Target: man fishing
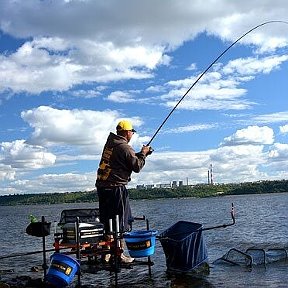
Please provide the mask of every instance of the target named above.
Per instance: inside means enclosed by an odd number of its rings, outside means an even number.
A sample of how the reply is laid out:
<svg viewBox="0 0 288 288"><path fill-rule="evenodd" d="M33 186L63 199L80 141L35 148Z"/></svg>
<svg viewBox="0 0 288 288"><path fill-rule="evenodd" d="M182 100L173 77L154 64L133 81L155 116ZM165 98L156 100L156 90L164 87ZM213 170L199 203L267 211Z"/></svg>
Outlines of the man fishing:
<svg viewBox="0 0 288 288"><path fill-rule="evenodd" d="M152 150L150 146L143 146L140 152L136 153L128 143L131 139L135 131L130 121L126 120L121 120L116 127L116 134L111 132L108 137L102 153L102 155L97 173L96 185L99 201L100 222L104 224L106 235L109 230L109 219L115 220L117 214L119 217L119 225L120 232L126 232L129 228L129 221L132 217L128 192L126 188L127 183L131 180L131 176L132 172L139 173L143 166L144 168L146 156L150 154ZM132 262L133 258L125 256L122 252L121 259L124 262ZM124 243L122 240L121 246L123 247ZM113 229L115 232L115 224Z"/></svg>

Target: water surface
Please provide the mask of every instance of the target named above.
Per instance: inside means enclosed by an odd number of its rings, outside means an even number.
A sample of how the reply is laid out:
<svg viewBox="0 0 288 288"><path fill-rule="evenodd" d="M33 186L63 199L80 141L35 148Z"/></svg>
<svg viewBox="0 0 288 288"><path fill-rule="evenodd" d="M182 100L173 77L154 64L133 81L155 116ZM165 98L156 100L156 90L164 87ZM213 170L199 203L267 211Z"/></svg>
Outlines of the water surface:
<svg viewBox="0 0 288 288"><path fill-rule="evenodd" d="M288 192L280 194L247 195L218 197L199 199L195 198L179 199L143 200L131 201L132 210L135 216L145 215L149 220L150 228L163 231L179 221L184 220L203 224L204 227L219 225L231 222L230 213L231 203L234 203L236 211L236 225L227 228L211 230L204 232L205 241L208 250L210 269L209 275L197 278L183 275L169 275L166 271L165 257L160 242L156 241L156 252L151 258L155 264L152 268L152 277L149 278L147 266L122 269L119 275L118 287L201 287L287 287L288 279L287 261L280 261L266 265L256 265L251 269L241 266L237 266L213 264L214 261L226 253L229 249L234 248L244 251L251 247L288 247L288 215L287 211L288 203ZM53 224L59 221L61 211L65 209L78 208L92 208L94 203L81 204L34 205L30 206L0 207L0 225L2 232L0 236L0 256L40 250L42 249L42 239L25 234L25 229L29 222L28 215L32 214L39 218L43 216L52 223L52 235L46 237L46 243L47 249L52 248L53 238ZM42 266L42 253L34 255L5 259L1 260L0 271L13 269L14 272L2 275L3 279L17 275L31 275L35 277L41 277L41 272L30 272L31 266ZM102 271L95 274L84 273L82 277L82 284L88 284L92 287L114 287L115 279L109 272ZM51 253L47 253L48 260Z"/></svg>

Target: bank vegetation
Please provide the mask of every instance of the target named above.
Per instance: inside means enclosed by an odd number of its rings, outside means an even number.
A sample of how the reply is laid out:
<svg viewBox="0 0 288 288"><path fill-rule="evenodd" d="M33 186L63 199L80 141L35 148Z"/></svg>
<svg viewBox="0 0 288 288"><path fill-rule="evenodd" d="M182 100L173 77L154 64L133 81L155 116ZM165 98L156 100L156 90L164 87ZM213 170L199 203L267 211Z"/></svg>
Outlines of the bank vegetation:
<svg viewBox="0 0 288 288"><path fill-rule="evenodd" d="M264 181L239 183L221 184L207 185L209 184L186 185L170 188L129 189L130 199L148 199L171 198L196 197L211 197L229 195L256 194L269 193L279 193L288 192L288 180L277 180L273 181ZM80 191L76 192L56 193L28 194L23 194L5 195L0 197L0 206L21 205L46 204L73 203L95 202L98 201L97 193L96 190L85 192Z"/></svg>

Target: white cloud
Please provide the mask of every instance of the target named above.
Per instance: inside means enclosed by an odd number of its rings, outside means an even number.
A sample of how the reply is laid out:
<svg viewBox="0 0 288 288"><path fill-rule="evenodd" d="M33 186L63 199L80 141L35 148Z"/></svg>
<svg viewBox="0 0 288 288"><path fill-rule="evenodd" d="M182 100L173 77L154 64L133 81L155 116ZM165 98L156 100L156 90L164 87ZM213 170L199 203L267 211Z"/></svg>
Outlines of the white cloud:
<svg viewBox="0 0 288 288"><path fill-rule="evenodd" d="M258 58L259 57L255 58L250 57L246 58L241 58L230 61L224 68L223 66L223 72L226 74L230 74L237 73L241 75L253 75L261 73L267 74L271 72L273 70L279 68L282 63L288 60L288 55L273 55L273 56Z"/></svg>
<svg viewBox="0 0 288 288"><path fill-rule="evenodd" d="M16 92L26 91L32 93L39 93L43 91L51 91L56 90L60 91L68 89L77 83L77 74L81 72L82 66L71 61L65 56L58 55L56 54L50 55L48 50L37 48L32 41L26 43L17 50L14 54L6 56L0 56L0 90L10 89Z"/></svg>
<svg viewBox="0 0 288 288"><path fill-rule="evenodd" d="M124 79L140 79L152 77L148 69L151 69L161 61L161 53L156 49L141 48L139 52L139 47L116 47L111 43L94 43L90 41L86 41L78 43L71 43L69 40L66 45L67 51L63 52L64 47L58 47L61 45L55 45L52 49L62 49L55 51L50 49L54 39L49 39L43 38L43 39L24 43L16 52L10 55L0 55L0 90L4 91L10 89L16 92L26 91L30 93L40 93L44 91L64 91L69 89L78 84L90 82L100 82L114 81ZM46 48L39 47L39 41L43 44L48 43ZM56 42L60 40L57 37Z"/></svg>
<svg viewBox="0 0 288 288"><path fill-rule="evenodd" d="M287 134L288 132L288 124L285 125L281 126L280 127L280 133L283 134Z"/></svg>
<svg viewBox="0 0 288 288"><path fill-rule="evenodd" d="M91 146L96 145L95 149L98 150L97 145L102 147L107 136L108 131L112 129L115 130L114 125L115 127L116 120L120 115L114 111L102 111L104 112L88 110L61 110L45 106L42 106L34 109L21 112L21 116L34 130L31 137L30 142L38 144L47 145L59 144Z"/></svg>
<svg viewBox="0 0 288 288"><path fill-rule="evenodd" d="M214 178L215 182L227 183L232 182L240 182L255 181L255 179L264 179L268 176L263 172L261 171L261 167L267 162L267 157L264 151L262 145L240 145L236 146L226 146L220 147L214 151L211 155L211 163L213 163L214 169Z"/></svg>
<svg viewBox="0 0 288 288"><path fill-rule="evenodd" d="M173 87L168 93L161 96L162 100L166 101L166 105L173 108L179 100L185 95L185 97L179 106L180 109L195 110L207 109L208 110L227 110L231 109L236 110L248 109L253 103L243 98L246 94L246 89L237 87L241 84L237 78L229 77L223 78L220 72L210 72L206 74L188 94L186 93L195 82L197 77L190 78L174 81L170 81L167 83L167 87Z"/></svg>
<svg viewBox="0 0 288 288"><path fill-rule="evenodd" d="M160 65L168 65L171 60L167 53L175 49L187 41L193 39L200 33L206 32L226 40L235 40L235 35L240 35L255 25L255 18L260 22L271 18L277 19L286 18L287 10L285 5L280 5L275 7L274 3L267 3L264 10L258 2L248 4L248 0L229 4L225 1L218 1L216 14L214 0L207 1L204 6L194 1L169 1L169 5L163 6L162 2L149 0L137 2L127 0L122 2L110 0L104 6L97 1L60 1L1 1L0 6L0 27L3 32L18 38L28 39L16 52L9 54L2 54L0 58L0 90L5 91L40 93L44 91L65 91L76 85L91 82L101 83L126 79L141 79L153 77L151 71ZM258 52L271 50L287 45L287 36L285 24L275 23L257 29L240 42L258 45ZM248 69L254 73L258 72L267 73L274 67L279 65L288 56L262 58L261 68L253 59L246 58L240 67L235 61L230 64L230 69L237 69L238 73L242 69ZM195 70L195 64L189 67Z"/></svg>
<svg viewBox="0 0 288 288"><path fill-rule="evenodd" d="M267 1L261 1L261 6L257 1L252 3L247 0L237 2L217 1L217 8L214 0L207 0L204 6L200 2L179 0L178 2L170 1L164 7L162 1L149 0L137 2L129 0L124 1L110 0L103 5L96 1L63 1L59 0L47 3L42 1L37 2L31 1L5 1L0 3L1 29L18 37L34 37L40 34L49 35L56 35L62 39L64 35L69 38L85 38L100 39L104 41L113 39L117 43L121 44L133 41L137 43L168 43L172 47L182 44L186 40L194 37L201 31L205 30L212 34L228 40L235 40L235 35L240 35L255 25L255 18L259 24L267 19L286 19L287 9L284 2L279 1L278 5ZM260 28L243 40L247 43L255 43L265 45L271 48L279 47L286 43L286 29L283 24L274 24ZM35 10L43 12L35 14Z"/></svg>
<svg viewBox="0 0 288 288"><path fill-rule="evenodd" d="M215 149L205 151L189 152L166 152L160 153L156 151L153 155L147 159L146 164L141 174L134 174L131 181L130 186L138 184L147 184L168 183L175 180L190 184L207 183L207 172L211 163L213 163L214 171L214 179L215 183L240 182L254 181L256 179L264 179L268 176L263 172L261 172L261 167L267 163L267 153L263 152L263 145L241 145L239 146L226 146Z"/></svg>
<svg viewBox="0 0 288 288"><path fill-rule="evenodd" d="M0 181L9 180L13 180L15 177L15 169L12 168L11 165L5 165L1 163L3 161L1 160L5 160L5 158L3 159L3 154L0 161Z"/></svg>
<svg viewBox="0 0 288 288"><path fill-rule="evenodd" d="M266 126L261 127L255 126L249 126L249 127L239 130L231 136L224 138L224 140L222 144L224 146L247 145L252 144L257 145L268 144L272 144L274 141L274 134L273 129L270 128Z"/></svg>
<svg viewBox="0 0 288 288"><path fill-rule="evenodd" d="M288 160L287 162L288 156L288 144L279 143L275 143L270 149L268 155L267 167L272 171L271 175L275 175L280 179L287 179L288 173L287 175L288 167Z"/></svg>
<svg viewBox="0 0 288 288"><path fill-rule="evenodd" d="M100 96L101 94L101 92L95 89L96 90L80 90L72 91L71 94L76 97L89 99L91 98L95 98Z"/></svg>
<svg viewBox="0 0 288 288"><path fill-rule="evenodd" d="M288 166L287 160L288 156L288 144L275 143L271 148L269 152L269 157L274 159L275 160L280 161L284 161L286 162L286 166Z"/></svg>
<svg viewBox="0 0 288 288"><path fill-rule="evenodd" d="M147 184L151 183L155 184L160 183L168 183L174 180L186 180L187 176L193 183L201 182L205 181L207 173L206 167L208 167L209 159L209 153L205 152L166 152L161 153L157 152L153 152L152 156L147 158L145 166L140 175L134 173L130 185L131 186L138 184Z"/></svg>
<svg viewBox="0 0 288 288"><path fill-rule="evenodd" d="M215 149L211 155L211 159L214 163L214 161L218 161L218 163L222 163L224 165L230 165L230 166L232 170L232 167L236 168L237 167L236 163L240 164L242 161L242 165L247 164L258 164L263 162L262 158L263 146L261 145L249 144L249 143L245 145L231 146L224 146L220 147L217 149Z"/></svg>
<svg viewBox="0 0 288 288"><path fill-rule="evenodd" d="M207 171L210 163L213 163L214 171L214 179L215 183L239 182L252 181L255 179L264 179L268 176L261 170L261 166L274 165L279 171L283 171L283 164L287 156L287 145L274 144L271 148L269 154L265 153L261 144L269 142L265 137L260 137L260 132L271 137L271 130L261 127L249 128L240 130L230 137L236 137L239 145L231 146L224 146L212 150L193 152L153 152L153 155L148 157L146 164L140 175L136 174L132 174L132 180L128 187L133 187L137 184L162 183L168 183L174 180L188 182L189 184L206 183L207 179ZM95 180L95 175L97 167L93 173L75 173L47 174L28 180L17 180L10 182L2 192L10 193L25 193L83 191L93 189ZM87 159L84 154L73 157L62 155L60 161L73 161L76 159ZM145 138L140 139L139 135L135 134L133 138L138 143ZM254 138L250 134L256 134ZM243 139L246 141L244 146ZM282 162L278 161L282 158Z"/></svg>
<svg viewBox="0 0 288 288"><path fill-rule="evenodd" d="M205 55L201 63L194 64L173 79L185 78L162 85L152 80L154 76L163 83L175 74L164 75L160 70L154 71L161 65L171 65L173 52L184 43L194 46L192 40L202 32L230 43L256 24L269 19L287 19L288 8L285 1L223 1L207 0L204 6L201 1L185 0L163 2L158 0L137 1L127 0L119 1L115 0L99 1L66 0L52 1L0 1L0 28L3 33L0 37L13 36L15 46L0 54L0 89L6 98L20 92L39 94L44 91L58 91L66 93L52 93L65 97L70 95L83 98L95 98L104 95L103 91L109 83L129 79L148 79L150 87L144 92L156 93L149 100L150 105L161 102L172 108L197 78L199 70L213 55ZM3 143L0 159L0 178L14 183L0 191L12 192L31 191L39 192L54 191L56 186L61 191L85 190L95 180L94 176L78 173L46 174L41 177L22 179L18 172L20 167L25 172L32 168L44 168L50 165L62 165L63 169L71 170L64 165L68 164L77 170L81 166L76 160L98 159L109 132L115 130L115 123L126 116L117 111L67 110L43 106L33 109L22 112L22 118L33 130L30 139ZM215 170L215 181L230 181L245 181L264 177L263 165L274 165L281 176L285 175L279 164L285 168L286 147L279 144L267 147L274 142L273 130L268 127L251 126L237 131L229 137L225 138L220 148L203 152L177 153L154 153L141 174L133 176L133 183L158 182L187 178L194 183L205 182L208 167L212 161ZM288 59L286 55L266 56L277 48L287 46L287 25L275 23L263 26L241 40L239 46L248 44L255 57L239 58L226 64L218 63L206 74L181 104L180 109L240 110L250 108L256 104L247 99L248 95L245 84L262 73L271 73ZM145 94L140 100L135 97L142 94L132 92L133 85L121 91L116 89L107 99L119 103L138 102L147 99ZM253 117L256 123L288 122L287 111ZM208 125L192 125L175 128L172 132L181 133L212 128ZM146 136L135 134L130 144L139 147L150 139ZM138 117L129 116L136 128L143 124L143 120ZM286 125L281 124L280 133L287 133ZM191 72L195 74L189 78L181 76ZM87 83L92 90L83 92ZM268 154L262 151L270 148L269 161ZM138 86L144 89L148 81ZM187 65L196 60L190 57ZM36 191L39 183L42 190ZM188 54L194 57L192 49ZM95 83L102 85L95 88Z"/></svg>
<svg viewBox="0 0 288 288"><path fill-rule="evenodd" d="M14 168L25 169L37 169L53 165L57 157L51 153L47 152L46 149L40 146L31 145L27 144L24 140L17 140L12 142L3 142L0 144L1 150L1 163L8 165Z"/></svg>
<svg viewBox="0 0 288 288"><path fill-rule="evenodd" d="M239 146L227 146L212 150L193 152L167 152L163 153L155 152L147 158L146 164L140 175L134 173L129 187L133 187L137 184L162 183L168 183L174 180L188 182L189 184L206 183L207 179L207 173L210 163L213 163L214 171L214 179L215 183L232 182L231 179L235 182L240 182L251 181L256 178L258 179L265 178L265 174L259 170L260 166L265 164L267 160L267 154L263 152L263 147L259 145L243 145ZM88 173L45 174L30 180L16 180L11 182L4 190L8 193L36 193L43 192L50 193L54 192L81 191L90 190L94 189L96 166L94 172ZM270 154L269 158L271 163L273 163L273 158ZM287 145L281 149L287 151Z"/></svg>
<svg viewBox="0 0 288 288"><path fill-rule="evenodd" d="M91 153L96 154L101 152L110 131L115 132L117 123L124 118L132 121L133 125L136 129L143 124L142 120L137 117L128 118L121 115L116 111L103 111L81 110L76 109L72 110L57 109L46 106L40 106L40 107L22 112L21 116L34 130L28 142L39 145L59 147L59 145L73 146L75 149L78 148L83 151L78 151L78 153ZM140 146L139 142L145 138L141 138L136 135L131 143Z"/></svg>
<svg viewBox="0 0 288 288"><path fill-rule="evenodd" d="M133 97L129 92L125 91L115 91L113 92L107 96L107 100L114 102L121 103L126 103L133 102L135 101Z"/></svg>
<svg viewBox="0 0 288 288"><path fill-rule="evenodd" d="M65 174L44 174L33 179L27 180L21 180L11 181L7 188L5 186L6 194L22 194L29 193L33 194L40 193L63 193L67 192L90 191L96 187L94 186L95 180L95 173L82 174L72 173L67 173Z"/></svg>
<svg viewBox="0 0 288 288"><path fill-rule="evenodd" d="M197 69L197 67L196 63L193 63L188 67L185 69L192 71Z"/></svg>
<svg viewBox="0 0 288 288"><path fill-rule="evenodd" d="M206 130L214 128L218 125L215 124L197 124L193 125L183 126L167 130L166 130L162 133L184 133L198 131L202 130Z"/></svg>
<svg viewBox="0 0 288 288"><path fill-rule="evenodd" d="M166 101L166 105L173 108L179 100L185 95L185 97L179 106L180 109L193 110L199 110L203 109L212 110L242 110L250 108L256 104L244 98L246 95L247 90L240 86L245 83L254 79L257 74L264 73L269 73L273 70L278 69L281 64L288 60L288 56L275 55L260 58L256 57L254 58L250 57L243 59L242 58L233 60L224 66L220 63L212 67L212 71L207 72L195 86L194 85L198 79L199 75L185 79L175 80L167 82L166 87L170 91L160 97L162 100ZM193 89L189 89L193 86ZM186 93L190 90L188 94Z"/></svg>
<svg viewBox="0 0 288 288"><path fill-rule="evenodd" d="M153 85L155 86L151 86L146 89L147 92L157 93L165 91L165 88L163 86L159 85Z"/></svg>
<svg viewBox="0 0 288 288"><path fill-rule="evenodd" d="M259 123L275 123L279 122L288 121L288 112L286 111L281 111L283 112L278 112L269 114L259 115L252 118L255 121Z"/></svg>
<svg viewBox="0 0 288 288"><path fill-rule="evenodd" d="M280 2L276 4L261 2L261 6L257 1L252 4L247 1L229 3L227 7L227 2L223 1L222 3L226 7L219 5L219 10L221 11L226 8L226 11L230 10L230 15L226 14L222 18L217 17L211 20L208 25L208 32L214 35L220 36L223 39L233 41L256 26L267 22L267 20L273 19L286 20L284 4ZM251 33L242 38L240 43L250 44L252 43L260 47L254 52L261 53L275 50L277 48L287 46L287 38L285 34L287 22L285 23L277 23L275 22L271 24L266 24L255 30ZM255 24L255 18L257 21Z"/></svg>

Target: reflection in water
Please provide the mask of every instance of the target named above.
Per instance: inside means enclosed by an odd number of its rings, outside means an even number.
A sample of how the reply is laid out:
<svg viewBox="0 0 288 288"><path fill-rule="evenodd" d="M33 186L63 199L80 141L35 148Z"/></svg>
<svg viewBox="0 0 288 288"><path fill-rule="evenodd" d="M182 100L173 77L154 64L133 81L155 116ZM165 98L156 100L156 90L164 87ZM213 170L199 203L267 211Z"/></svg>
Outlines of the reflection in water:
<svg viewBox="0 0 288 288"><path fill-rule="evenodd" d="M179 275L172 278L171 279L171 286L169 287L178 288L189 288L193 287L194 288L199 288L203 287L206 288L210 288L214 287L207 279L203 278L197 278L190 276L191 277L187 276Z"/></svg>
<svg viewBox="0 0 288 288"><path fill-rule="evenodd" d="M181 288L192 287L196 288L199 287L205 287L210 288L215 287L208 281L207 276L208 276L210 272L209 270L209 266L207 265L205 270L204 267L196 273L167 273L167 278L171 281L171 285L169 287Z"/></svg>

